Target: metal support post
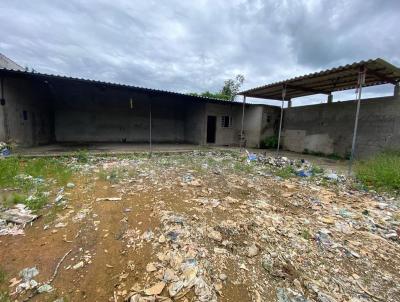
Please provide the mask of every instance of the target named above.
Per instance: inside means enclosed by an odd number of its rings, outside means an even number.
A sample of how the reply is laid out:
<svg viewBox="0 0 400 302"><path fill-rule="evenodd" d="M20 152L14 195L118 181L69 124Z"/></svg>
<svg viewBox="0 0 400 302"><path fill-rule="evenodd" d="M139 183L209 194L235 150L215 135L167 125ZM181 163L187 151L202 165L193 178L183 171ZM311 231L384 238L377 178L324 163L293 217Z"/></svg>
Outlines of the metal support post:
<svg viewBox="0 0 400 302"><path fill-rule="evenodd" d="M245 110L246 96L243 96L243 100L242 113L241 125L240 140L240 150L242 150L244 137L244 118Z"/></svg>
<svg viewBox="0 0 400 302"><path fill-rule="evenodd" d="M360 70L358 77L358 86L356 91L356 93L358 89L357 104L357 106L355 120L353 135L351 153L350 157L349 164L348 174L350 175L352 170L353 160L354 160L356 143L358 125L360 106L360 104L362 92L362 88L365 82L366 72L365 68L363 66Z"/></svg>
<svg viewBox="0 0 400 302"><path fill-rule="evenodd" d="M282 89L282 100L281 109L280 122L279 127L278 142L276 154L278 157L279 153L280 146L281 134L283 118L283 112L284 104L286 93L286 85L284 85Z"/></svg>
<svg viewBox="0 0 400 302"><path fill-rule="evenodd" d="M150 99L149 110L149 155L151 158L152 154L152 104Z"/></svg>

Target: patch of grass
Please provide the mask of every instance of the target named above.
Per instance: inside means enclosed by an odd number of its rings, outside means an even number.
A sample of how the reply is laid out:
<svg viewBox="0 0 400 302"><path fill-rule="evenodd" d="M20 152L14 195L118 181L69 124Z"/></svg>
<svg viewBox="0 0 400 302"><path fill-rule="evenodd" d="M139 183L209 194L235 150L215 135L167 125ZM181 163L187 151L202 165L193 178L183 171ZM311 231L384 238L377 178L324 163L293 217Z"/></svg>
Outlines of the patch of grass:
<svg viewBox="0 0 400 302"><path fill-rule="evenodd" d="M236 161L233 166L233 169L237 172L239 172L249 174L253 172L254 166L252 163L248 163L239 161Z"/></svg>
<svg viewBox="0 0 400 302"><path fill-rule="evenodd" d="M315 165L313 165L311 170L312 174L321 174L325 171L324 170L322 167Z"/></svg>
<svg viewBox="0 0 400 302"><path fill-rule="evenodd" d="M26 196L22 194L17 193L13 193L11 194L3 197L2 204L4 207L9 208L16 204L20 203L24 203L25 199L26 201Z"/></svg>
<svg viewBox="0 0 400 302"><path fill-rule="evenodd" d="M285 179L290 178L295 176L295 169L291 166L287 166L281 169L277 170L275 174L280 177Z"/></svg>
<svg viewBox="0 0 400 302"><path fill-rule="evenodd" d="M56 180L60 185L65 185L72 176L72 171L65 166L60 160L49 158L22 159L11 157L12 158L7 158L0 161L0 188L20 186L21 184L21 180L17 179L16 176L22 174L31 176L35 178L47 179L52 178Z"/></svg>
<svg viewBox="0 0 400 302"><path fill-rule="evenodd" d="M44 193L49 186L55 183L62 186L66 185L72 176L72 170L68 168L63 160L45 157L43 158L35 158L27 159L15 157L12 157L0 160L0 188L19 188L19 193L12 194L8 199L2 201L4 205L12 206L13 204L21 202L25 204L30 208L34 210L38 210L46 204L48 196ZM33 196L27 198L26 196Z"/></svg>
<svg viewBox="0 0 400 302"><path fill-rule="evenodd" d="M36 211L41 209L47 204L48 200L48 196L43 192L38 192L31 198L27 198L24 203L24 204L32 210Z"/></svg>
<svg viewBox="0 0 400 302"><path fill-rule="evenodd" d="M89 154L87 150L83 149L82 150L78 150L75 155L78 161L78 162L83 163L88 163L89 161Z"/></svg>
<svg viewBox="0 0 400 302"><path fill-rule="evenodd" d="M356 177L365 185L378 191L400 192L400 151L386 151L366 160L357 162L355 167Z"/></svg>
<svg viewBox="0 0 400 302"><path fill-rule="evenodd" d="M0 285L3 285L5 283L7 275L5 271L4 271L2 267L0 267Z"/></svg>
<svg viewBox="0 0 400 302"><path fill-rule="evenodd" d="M0 302L10 302L12 301L8 293L3 291L0 291Z"/></svg>
<svg viewBox="0 0 400 302"><path fill-rule="evenodd" d="M305 230L302 230L301 234L300 234L302 238L307 239L305 240L309 240L313 237L312 236L308 230L304 229Z"/></svg>

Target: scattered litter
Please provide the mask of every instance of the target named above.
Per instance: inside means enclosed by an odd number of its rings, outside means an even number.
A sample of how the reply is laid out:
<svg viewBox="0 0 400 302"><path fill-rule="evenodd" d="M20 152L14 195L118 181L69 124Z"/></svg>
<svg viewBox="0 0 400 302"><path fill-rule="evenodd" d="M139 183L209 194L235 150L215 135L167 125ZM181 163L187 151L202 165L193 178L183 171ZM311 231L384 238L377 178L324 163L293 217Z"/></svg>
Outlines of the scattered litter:
<svg viewBox="0 0 400 302"><path fill-rule="evenodd" d="M75 271L76 270L83 267L84 266L84 262L82 261L79 262L72 267Z"/></svg>
<svg viewBox="0 0 400 302"><path fill-rule="evenodd" d="M120 201L123 199L119 197L106 197L104 198L96 198L96 202L101 201Z"/></svg>
<svg viewBox="0 0 400 302"><path fill-rule="evenodd" d="M261 301L268 299L280 302L395 301L397 292L393 289L400 281L400 275L393 269L398 263L396 256L400 242L399 204L396 198L356 189L352 180L336 172L327 172L316 168L306 160L267 156L261 152L253 156L230 152L207 151L147 159L130 159L111 157L94 159L84 165L74 162L74 168L81 173L118 169L118 181L101 182L99 192L116 197L98 197L91 192L96 192L98 184L86 188L77 185L76 190L84 192L78 206L73 202L64 208L55 221L47 223L60 235L46 238L44 246L51 240L73 239L75 233L66 232L77 222L80 248L64 268L77 280L98 256L108 260L120 253L120 262L102 262L110 283L110 301L152 302L163 301L223 301L227 298L233 301ZM37 283L32 274L29 280L18 278L9 282L21 292L30 289L43 292L53 291L51 282ZM0 233L9 223L23 232L19 224L2 219L0 223ZM60 202L75 194L59 190ZM86 242L95 237L102 245L94 247ZM112 220L116 225L110 226L108 214L121 215ZM93 201L122 201L122 203L97 204ZM39 182L43 180L21 175L21 179ZM70 293L75 300L82 293ZM291 173L277 178L280 171ZM118 243L118 250L107 245ZM391 267L380 264L391 262ZM229 291L235 285L239 290ZM247 170L234 171L243 167Z"/></svg>
<svg viewBox="0 0 400 302"><path fill-rule="evenodd" d="M151 287L144 290L144 292L145 294L150 296L151 295L159 295L163 290L165 286L165 282L159 282L157 283Z"/></svg>
<svg viewBox="0 0 400 302"><path fill-rule="evenodd" d="M40 293L44 293L44 292L48 293L53 291L54 290L52 286L48 284L44 284L40 286L37 289L38 292Z"/></svg>
<svg viewBox="0 0 400 302"><path fill-rule="evenodd" d="M69 188L74 188L75 186L75 184L70 182L68 183L67 183L66 187Z"/></svg>
<svg viewBox="0 0 400 302"><path fill-rule="evenodd" d="M23 225L28 223L36 219L38 216L34 214L31 213L33 212L29 209L23 204L17 204L11 209L5 210L4 212L0 212L0 218L6 221L7 222L9 222L17 224L21 224Z"/></svg>

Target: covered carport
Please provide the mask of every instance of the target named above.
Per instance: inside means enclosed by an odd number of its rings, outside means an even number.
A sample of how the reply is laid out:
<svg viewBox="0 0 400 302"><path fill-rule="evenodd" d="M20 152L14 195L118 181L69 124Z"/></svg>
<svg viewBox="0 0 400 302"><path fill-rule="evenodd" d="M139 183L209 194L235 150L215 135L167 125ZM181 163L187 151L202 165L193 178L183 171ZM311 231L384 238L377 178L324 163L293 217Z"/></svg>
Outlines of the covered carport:
<svg viewBox="0 0 400 302"><path fill-rule="evenodd" d="M357 104L354 113L354 122L349 169L351 171L352 162L354 158L356 146L359 114L363 87L387 84L391 84L395 85L395 91L399 91L400 69L382 59L379 58L374 60L362 61L326 70L297 77L247 90L239 93L243 98L243 102L246 103L246 97L265 99L276 100L281 102L281 111L278 138L277 155L279 151L281 139L284 104L286 101L290 108L294 98L302 97L317 94L323 94L327 96L327 102L331 103L333 99L332 93L345 90L356 89L357 97Z"/></svg>

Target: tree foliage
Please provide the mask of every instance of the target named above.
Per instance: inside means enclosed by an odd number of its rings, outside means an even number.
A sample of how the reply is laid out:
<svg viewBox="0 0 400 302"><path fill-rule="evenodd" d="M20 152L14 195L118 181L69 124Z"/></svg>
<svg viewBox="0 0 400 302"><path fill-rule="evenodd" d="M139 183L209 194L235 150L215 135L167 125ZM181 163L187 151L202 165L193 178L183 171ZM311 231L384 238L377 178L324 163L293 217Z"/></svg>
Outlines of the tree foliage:
<svg viewBox="0 0 400 302"><path fill-rule="evenodd" d="M208 91L201 93L188 93L191 95L196 96L200 96L212 98L216 98L226 100L232 100L234 96L238 93L245 79L243 75L239 74L233 79L229 79L224 81L224 84L221 90L217 92L212 92Z"/></svg>

